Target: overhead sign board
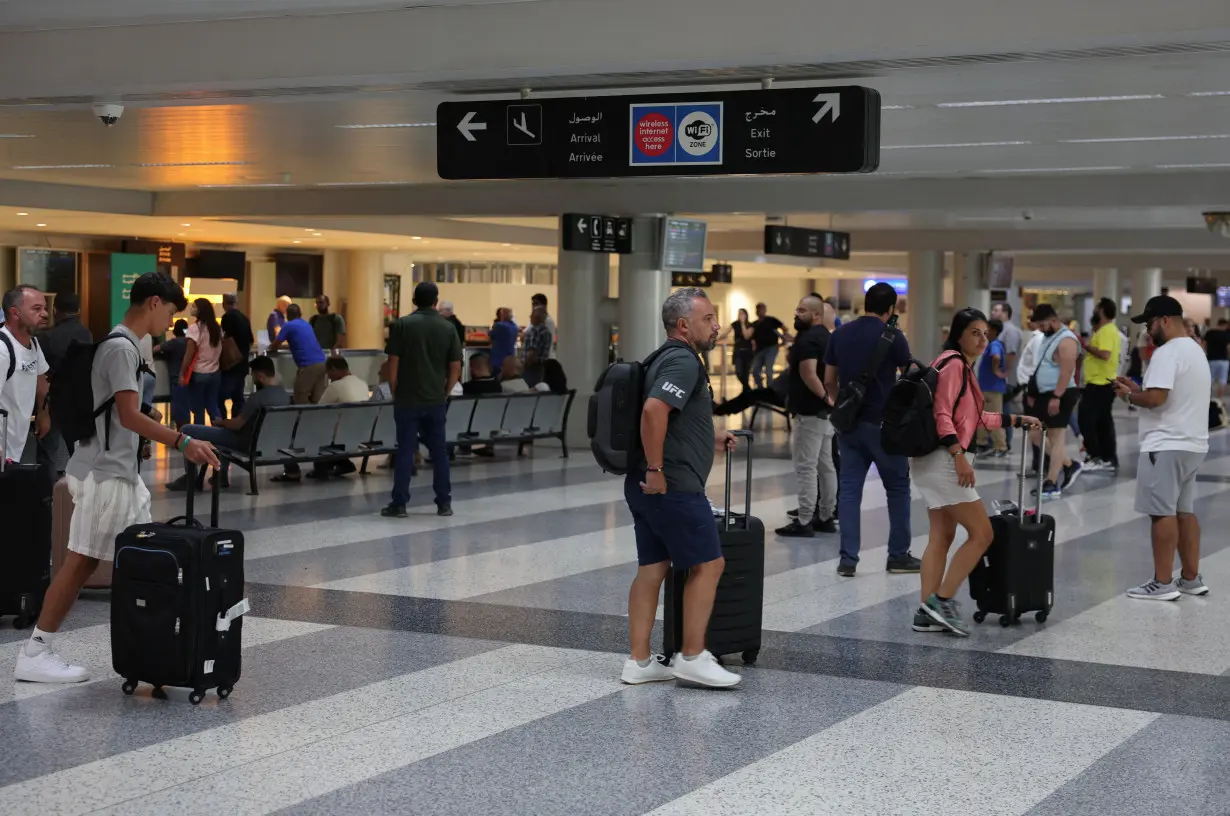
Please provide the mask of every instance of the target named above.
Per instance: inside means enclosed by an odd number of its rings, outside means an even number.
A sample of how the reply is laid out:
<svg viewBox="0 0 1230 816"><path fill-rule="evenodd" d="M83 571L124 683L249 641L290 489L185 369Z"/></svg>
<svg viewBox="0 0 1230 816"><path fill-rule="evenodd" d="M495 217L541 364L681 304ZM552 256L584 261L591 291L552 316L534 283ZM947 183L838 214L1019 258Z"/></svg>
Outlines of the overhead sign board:
<svg viewBox="0 0 1230 816"><path fill-rule="evenodd" d="M766 225L764 236L764 254L769 255L785 255L843 260L848 260L850 256L850 233L784 226Z"/></svg>
<svg viewBox="0 0 1230 816"><path fill-rule="evenodd" d="M702 287L707 288L712 286L716 282L711 272L681 272L677 271L671 273L671 287Z"/></svg>
<svg viewBox="0 0 1230 816"><path fill-rule="evenodd" d="M704 268L707 233L707 224L703 221L678 218L669 216L664 218L661 243L661 268L670 271L680 271L703 272Z"/></svg>
<svg viewBox="0 0 1230 816"><path fill-rule="evenodd" d="M859 85L682 94L546 98L539 100L495 100L440 103L437 110L437 166L440 177L453 180L477 179L598 178L612 177L856 173L875 171L880 161L880 98L877 91Z"/></svg>
<svg viewBox="0 0 1230 816"><path fill-rule="evenodd" d="M632 252L632 219L601 215L579 214L564 214L562 221L562 249L569 251L586 251L598 253L612 253L627 254Z"/></svg>

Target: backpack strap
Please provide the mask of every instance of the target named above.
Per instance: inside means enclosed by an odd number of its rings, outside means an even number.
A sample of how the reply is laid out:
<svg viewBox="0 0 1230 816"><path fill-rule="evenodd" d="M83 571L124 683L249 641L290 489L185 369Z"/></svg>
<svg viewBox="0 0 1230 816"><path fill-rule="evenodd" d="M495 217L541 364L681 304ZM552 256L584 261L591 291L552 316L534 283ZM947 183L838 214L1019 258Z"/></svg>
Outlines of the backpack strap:
<svg viewBox="0 0 1230 816"><path fill-rule="evenodd" d="M93 415L95 419L105 414L104 431L104 450L109 450L110 437L111 415L115 400L114 393L95 408ZM149 370L140 354L140 348L127 334L120 332L112 332L97 344L98 348L107 341L119 338L124 339L134 347L141 361L137 368L136 374L139 381L141 375Z"/></svg>
<svg viewBox="0 0 1230 816"><path fill-rule="evenodd" d="M16 355L14 346L9 338L8 333L4 331L0 331L0 337L7 349L9 360L5 381L5 385L14 376L16 368ZM4 387L1 383L0 387Z"/></svg>
<svg viewBox="0 0 1230 816"><path fill-rule="evenodd" d="M886 324L882 333L872 354L869 358L859 378L859 382L866 388L872 378L880 368L899 332L895 326Z"/></svg>

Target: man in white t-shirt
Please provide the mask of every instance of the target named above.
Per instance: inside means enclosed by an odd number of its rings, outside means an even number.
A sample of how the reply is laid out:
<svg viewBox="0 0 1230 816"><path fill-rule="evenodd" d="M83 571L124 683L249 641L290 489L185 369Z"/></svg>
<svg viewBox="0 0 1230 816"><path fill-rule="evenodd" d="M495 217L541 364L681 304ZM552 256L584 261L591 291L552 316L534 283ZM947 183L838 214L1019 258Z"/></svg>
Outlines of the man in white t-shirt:
<svg viewBox="0 0 1230 816"><path fill-rule="evenodd" d="M46 405L48 365L34 335L47 326L48 318L46 298L36 287L24 283L3 295L2 308L6 321L0 332L0 409L8 413L7 436L0 438L0 456L20 463L29 435L29 419L37 411L38 436L43 437L51 427ZM5 426L0 414L0 429Z"/></svg>
<svg viewBox="0 0 1230 816"><path fill-rule="evenodd" d="M1141 408L1139 430L1141 451L1139 460L1135 509L1152 517L1153 578L1128 590L1129 598L1176 601L1182 594L1203 595L1210 592L1199 571L1200 528L1194 509L1196 474L1208 451L1208 408L1211 398L1211 375L1203 349L1188 334L1180 302L1165 295L1151 298L1133 322L1144 325L1151 336L1155 349L1141 387L1122 375L1117 378L1114 390L1131 404ZM1182 565L1178 578L1173 574L1176 549Z"/></svg>

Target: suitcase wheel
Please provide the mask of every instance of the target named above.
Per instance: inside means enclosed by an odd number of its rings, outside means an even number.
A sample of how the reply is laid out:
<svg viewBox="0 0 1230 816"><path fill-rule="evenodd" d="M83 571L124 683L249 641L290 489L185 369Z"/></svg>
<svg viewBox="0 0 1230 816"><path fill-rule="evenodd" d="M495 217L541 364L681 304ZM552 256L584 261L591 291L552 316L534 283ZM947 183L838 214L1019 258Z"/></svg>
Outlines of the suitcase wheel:
<svg viewBox="0 0 1230 816"><path fill-rule="evenodd" d="M980 624L984 622L986 618L986 614L983 610L979 610L974 612L972 617L975 622L976 623Z"/></svg>
<svg viewBox="0 0 1230 816"><path fill-rule="evenodd" d="M742 656L745 665L753 665L757 661L759 654L759 648L754 649L750 649L743 652Z"/></svg>
<svg viewBox="0 0 1230 816"><path fill-rule="evenodd" d="M138 682L134 680L126 680L122 686L122 690L125 695L132 695L136 690Z"/></svg>
<svg viewBox="0 0 1230 816"><path fill-rule="evenodd" d="M1006 628L1012 625L1014 621L1012 616L1008 615L1001 615L999 619L999 623L1002 627Z"/></svg>
<svg viewBox="0 0 1230 816"><path fill-rule="evenodd" d="M193 706L200 704L204 698L205 694L205 690L201 689L196 689L190 693L188 700Z"/></svg>
<svg viewBox="0 0 1230 816"><path fill-rule="evenodd" d="M27 614L23 613L18 615L14 618L13 625L15 629L20 630L28 628L33 622L32 618Z"/></svg>
<svg viewBox="0 0 1230 816"><path fill-rule="evenodd" d="M233 690L233 686L221 686L216 689L219 699L226 699L230 695Z"/></svg>
<svg viewBox="0 0 1230 816"><path fill-rule="evenodd" d="M1048 618L1048 611L1040 611L1036 613L1035 618L1038 623L1045 623Z"/></svg>

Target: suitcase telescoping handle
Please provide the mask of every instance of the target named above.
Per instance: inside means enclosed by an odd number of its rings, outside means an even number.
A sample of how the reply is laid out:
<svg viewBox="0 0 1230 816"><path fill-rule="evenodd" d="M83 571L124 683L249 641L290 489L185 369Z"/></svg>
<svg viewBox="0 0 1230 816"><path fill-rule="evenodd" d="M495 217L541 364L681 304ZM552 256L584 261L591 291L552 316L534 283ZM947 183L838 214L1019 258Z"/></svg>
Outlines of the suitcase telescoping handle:
<svg viewBox="0 0 1230 816"><path fill-rule="evenodd" d="M1025 513L1025 488L1027 477L1027 464L1032 445L1028 431L1023 434L1021 466L1019 479L1018 512L1023 521ZM1040 455L1038 481L1035 506L1035 518L1041 517L1042 499L1042 493L1047 466L1046 437L1046 427L1044 423L1041 427L1041 445L1042 455Z"/></svg>
<svg viewBox="0 0 1230 816"><path fill-rule="evenodd" d="M185 515L170 520L167 524L173 524L182 520L188 525L201 526L194 516L194 502L195 498L197 466L190 461L186 460L186 506ZM210 527L215 528L219 527L219 515L221 479L216 472L211 493ZM215 449L221 464L225 464L225 459L221 452Z"/></svg>
<svg viewBox="0 0 1230 816"><path fill-rule="evenodd" d="M0 408L0 419L2 419L2 425L0 425L0 456L0 474L5 473L7 460L8 452L1 447L8 445L8 431L9 415L7 410Z"/></svg>
<svg viewBox="0 0 1230 816"><path fill-rule="evenodd" d="M752 481L752 450L754 439L754 433L749 430L738 430L730 432L737 438L746 439L745 513L745 524L749 524L751 516ZM725 502L723 522L723 530L729 530L731 515L733 453L727 449L726 455L725 496Z"/></svg>

